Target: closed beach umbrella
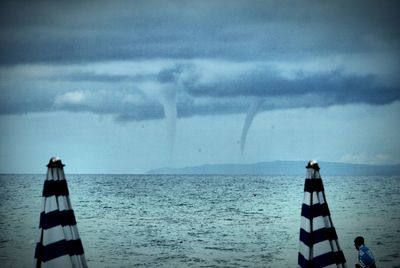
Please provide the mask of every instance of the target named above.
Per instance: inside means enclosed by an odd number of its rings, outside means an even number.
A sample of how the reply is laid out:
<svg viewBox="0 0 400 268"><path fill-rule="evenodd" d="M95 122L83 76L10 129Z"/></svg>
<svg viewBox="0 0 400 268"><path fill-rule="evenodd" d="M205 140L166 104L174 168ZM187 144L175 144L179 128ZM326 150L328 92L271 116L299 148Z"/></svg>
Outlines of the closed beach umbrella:
<svg viewBox="0 0 400 268"><path fill-rule="evenodd" d="M52 157L47 167L48 167L46 179L44 183L42 210L40 216L40 236L35 251L36 267L87 267L82 244L79 236L75 218L70 201L68 188L63 168L64 166L59 158Z"/></svg>
<svg viewBox="0 0 400 268"><path fill-rule="evenodd" d="M300 243L300 247L298 257L298 265L303 268L308 267L318 268L319 267L346 267L346 261L343 253L339 246L338 239L335 228L334 228L325 196L323 184L322 180L320 176L318 162L310 161L307 166L307 175L305 180L304 197L301 214Z"/></svg>

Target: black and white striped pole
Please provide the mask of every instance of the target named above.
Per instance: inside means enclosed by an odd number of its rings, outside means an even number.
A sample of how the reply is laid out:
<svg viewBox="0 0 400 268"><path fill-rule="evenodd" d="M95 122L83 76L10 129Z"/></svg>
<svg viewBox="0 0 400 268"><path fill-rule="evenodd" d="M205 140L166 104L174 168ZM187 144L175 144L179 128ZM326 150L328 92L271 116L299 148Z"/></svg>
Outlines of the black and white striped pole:
<svg viewBox="0 0 400 268"><path fill-rule="evenodd" d="M36 267L87 267L81 240L79 236L75 217L70 200L68 187L64 172L62 161L56 157L52 157L49 162L46 178L44 184L42 198L43 198L39 224L40 234L36 247L35 254Z"/></svg>
<svg viewBox="0 0 400 268"><path fill-rule="evenodd" d="M298 265L302 268L342 267L346 267L346 261L343 253L339 245L336 231L333 225L324 191L323 183L319 172L320 168L316 161L310 161L306 167L307 172L304 189L304 198L302 206L301 215L300 244L298 258Z"/></svg>

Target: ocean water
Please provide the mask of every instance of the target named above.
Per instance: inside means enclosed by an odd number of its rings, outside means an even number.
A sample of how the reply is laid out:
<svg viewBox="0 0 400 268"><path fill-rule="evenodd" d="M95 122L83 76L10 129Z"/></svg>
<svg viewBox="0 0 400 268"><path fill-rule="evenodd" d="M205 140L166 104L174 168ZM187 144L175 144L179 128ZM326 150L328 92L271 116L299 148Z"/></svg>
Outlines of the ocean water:
<svg viewBox="0 0 400 268"><path fill-rule="evenodd" d="M169 176L147 175L72 175L66 174L72 203L89 267L296 267L299 242L300 212L303 198L304 176ZM362 234L378 259L378 267L400 267L400 177L323 177L327 200L339 238L339 242L345 254L349 267L354 267L357 252L353 247L353 238ZM38 227L44 175L0 175L0 267L32 267L35 244L39 235Z"/></svg>

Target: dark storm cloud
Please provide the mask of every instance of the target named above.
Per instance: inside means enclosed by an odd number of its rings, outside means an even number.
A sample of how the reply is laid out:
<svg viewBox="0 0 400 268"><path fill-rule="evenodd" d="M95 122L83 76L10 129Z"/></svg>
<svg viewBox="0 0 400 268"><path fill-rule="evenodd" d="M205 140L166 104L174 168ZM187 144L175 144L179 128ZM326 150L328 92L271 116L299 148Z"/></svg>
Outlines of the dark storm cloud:
<svg viewBox="0 0 400 268"><path fill-rule="evenodd" d="M192 66L191 64L176 64L172 67L161 70L157 75L157 78L158 82L162 83L166 83L170 82L174 83L178 82L179 79L183 72L189 70L193 67Z"/></svg>
<svg viewBox="0 0 400 268"><path fill-rule="evenodd" d="M248 103L241 101L233 102L226 100L219 102L212 102L200 104L195 103L190 101L186 102L182 101L177 103L177 112L179 117L183 118L201 115L210 115L233 114L241 113L246 110ZM119 121L139 121L153 119L159 119L164 118L163 108L160 104L154 103L154 105L149 105L146 107L129 107L129 109L121 111L117 114L115 118Z"/></svg>
<svg viewBox="0 0 400 268"><path fill-rule="evenodd" d="M373 75L353 75L347 74L340 70L314 73L300 73L290 78L284 77L277 71L270 68L260 67L254 72L245 72L238 76L206 82L202 82L201 76L192 65L177 64L176 66L168 67L153 75L149 75L143 80L159 86L170 85L178 88L177 95L177 109L179 117L189 117L199 115L209 115L243 113L255 99L263 99L264 103L259 110L271 110L304 107L328 107L334 105L361 103L373 105L380 105L387 104L400 100L400 88L384 85ZM83 82L74 77L72 85L76 85L76 89L71 90L69 85L62 89L54 90L51 82L47 87L30 87L29 82L20 84L18 88L11 88L7 90L0 96L1 114L18 114L30 112L67 111L74 112L88 112L113 115L118 121L159 119L164 117L163 108L159 99L149 96L146 91L138 83L134 89L125 83L119 84L120 80L126 78L111 79L103 77L93 83L92 79L98 76L85 74L77 77L84 78ZM88 82L91 89L82 90ZM54 82L54 76L49 79ZM114 87L118 84L118 90ZM101 89L95 88L101 85Z"/></svg>
<svg viewBox="0 0 400 268"><path fill-rule="evenodd" d="M17 92L13 91L7 91L3 90L0 96L0 115L23 114L35 112L48 112L52 110L51 108L53 105L54 99L46 91L46 93L38 91L38 93L33 95L31 91L21 91Z"/></svg>
<svg viewBox="0 0 400 268"><path fill-rule="evenodd" d="M380 105L388 104L400 100L400 88L381 85L376 77L372 75L363 76L351 75L347 75L338 70L329 72L305 75L301 75L295 78L284 78L273 72L269 73L247 74L232 80L226 81L221 81L206 85L197 85L186 88L187 92L196 98L203 97L207 97L213 99L229 100L227 103L233 99L244 99L244 105L233 102L231 106L221 105L217 102L209 107L207 107L208 111L212 110L214 113L237 112L241 112L245 111L249 104L248 100L261 99L265 100L265 104L259 110L269 110L304 107L326 107L334 105L354 104L355 103L361 104ZM236 107L236 112L232 107Z"/></svg>
<svg viewBox="0 0 400 268"><path fill-rule="evenodd" d="M0 64L31 63L75 63L93 61L162 58L181 59L204 58L220 58L240 60L269 59L283 58L294 59L318 54L366 52L383 49L388 50L398 50L400 17L398 15L400 3L396 1L335 1L329 2L307 1L200 1L98 1L73 1L5 2L0 3Z"/></svg>
<svg viewBox="0 0 400 268"><path fill-rule="evenodd" d="M351 57L366 58L372 53L384 54L386 58L398 58L400 49L400 31L399 1L230 1L95 1L25 1L0 1L0 114L18 114L32 112L67 111L76 112L86 111L98 114L111 114L121 121L157 119L164 117L163 108L158 98L150 95L162 95L162 87L172 86L177 96L177 110L180 117L211 114L228 114L245 112L250 103L256 99L266 100L259 110L267 110L300 107L320 107L353 103L380 105L400 100L399 82L383 83L384 79L376 73L362 75L373 68L352 73L339 67L333 71L315 70L295 73L289 78L282 74L282 69L269 67L270 62L297 62L339 56L346 59ZM135 64L136 69L120 72L121 66L109 71L119 62L141 62L153 64L143 72ZM219 77L212 79L215 70L208 67L220 61L226 63L227 70ZM254 67L239 72L228 69L236 63L248 63ZM392 71L390 63L381 63L376 69L383 67ZM99 62L103 64L99 71L94 65ZM165 59L168 64L156 62ZM27 67L22 71L18 70L20 66ZM53 66L57 69L48 74Z"/></svg>
<svg viewBox="0 0 400 268"><path fill-rule="evenodd" d="M287 78L270 68L259 68L254 72L246 72L230 79L218 79L214 82L206 83L199 82L199 74L195 72L191 75L187 75L183 85L182 94L187 97L178 99L177 109L180 117L185 117L197 115L242 113L247 110L249 104L255 99L264 99L265 103L259 110L269 110L304 107L324 107L356 103L360 104L381 105L387 104L400 100L400 87L388 86L381 83L377 76L371 75L363 75L347 74L340 70L305 74L301 73L295 77ZM170 78L162 81L176 81L181 73L185 73L185 68L181 66L167 69L159 73ZM192 65L186 65L189 74L193 69ZM204 102L197 102L196 99L204 99Z"/></svg>
<svg viewBox="0 0 400 268"><path fill-rule="evenodd" d="M261 98L279 97L281 98L296 97L308 94L320 95L325 102L320 105L329 104L363 103L374 104L386 104L400 99L400 89L397 87L391 87L380 85L377 77L370 75L352 75L346 74L339 70L305 75L301 74L294 78L287 78L280 76L278 72L263 70L262 69L257 72L246 73L229 81L220 81L206 85L192 85L186 89L191 95L199 97L207 96L220 98L246 96Z"/></svg>
<svg viewBox="0 0 400 268"><path fill-rule="evenodd" d="M132 82L143 81L152 77L148 75L127 75L105 74L100 74L93 72L73 72L73 73L62 75L58 74L49 79L52 80L60 81L81 82L90 82L109 83L128 82Z"/></svg>

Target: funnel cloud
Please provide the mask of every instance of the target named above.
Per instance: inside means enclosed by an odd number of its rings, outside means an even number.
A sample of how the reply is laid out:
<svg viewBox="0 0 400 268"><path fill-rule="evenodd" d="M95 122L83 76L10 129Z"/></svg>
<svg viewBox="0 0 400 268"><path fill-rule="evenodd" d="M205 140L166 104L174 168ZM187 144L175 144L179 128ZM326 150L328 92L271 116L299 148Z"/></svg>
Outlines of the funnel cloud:
<svg viewBox="0 0 400 268"><path fill-rule="evenodd" d="M172 159L174 149L176 133L177 115L176 99L176 95L175 92L171 92L173 93L169 94L162 99L161 102L163 106L164 116L165 114L166 129L168 142L170 159Z"/></svg>
<svg viewBox="0 0 400 268"><path fill-rule="evenodd" d="M240 147L241 151L241 155L245 154L244 153L246 142L248 132L251 125L255 117L261 106L264 102L266 100L262 99L255 99L251 104L247 112L247 113L242 131Z"/></svg>

